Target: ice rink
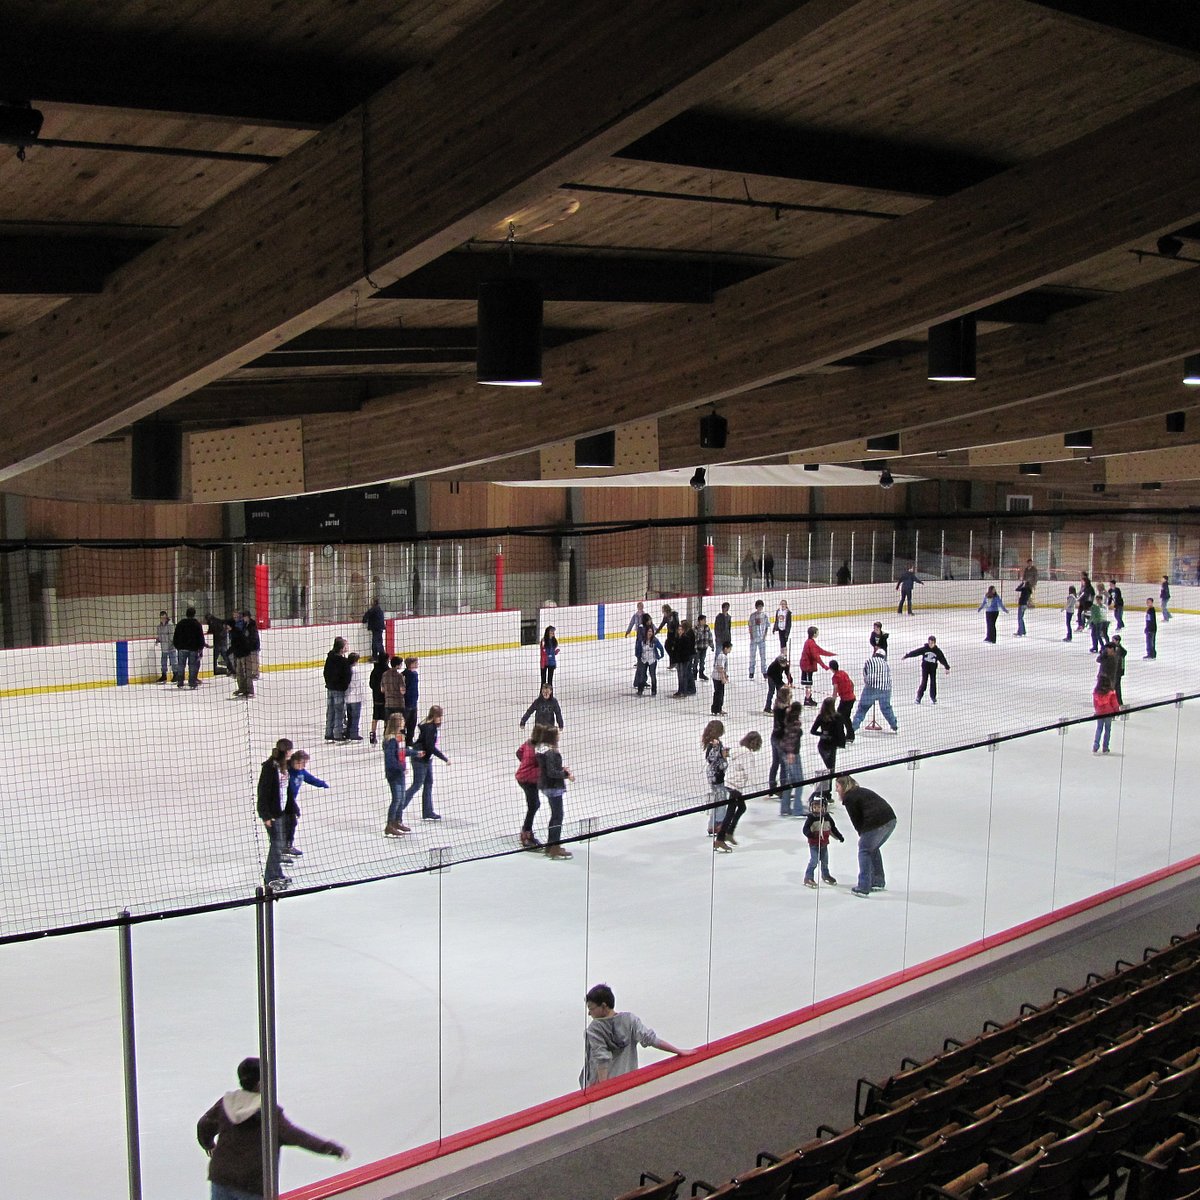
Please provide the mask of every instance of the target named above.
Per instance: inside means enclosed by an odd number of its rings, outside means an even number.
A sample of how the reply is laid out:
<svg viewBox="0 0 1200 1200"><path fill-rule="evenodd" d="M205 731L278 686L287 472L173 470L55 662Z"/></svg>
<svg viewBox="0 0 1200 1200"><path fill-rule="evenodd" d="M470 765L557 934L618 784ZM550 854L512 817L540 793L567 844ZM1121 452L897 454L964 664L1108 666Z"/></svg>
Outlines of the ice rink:
<svg viewBox="0 0 1200 1200"><path fill-rule="evenodd" d="M378 1159L572 1090L581 1062L584 990L601 979L669 1041L694 1046L841 992L1194 854L1200 841L1193 786L1200 760L1200 706L1167 704L1115 723L1111 755L1093 755L1090 723L869 772L861 780L891 800L900 826L884 850L889 889L864 901L853 897L854 837L830 849L837 887L803 888L808 844L771 797L751 801L733 855L715 856L698 814L574 843L571 862L513 852L524 804L513 777L519 717L537 692L537 647L423 659L421 698L446 708L434 794L442 823L410 819L414 834L399 842L381 837L387 797L378 747L323 742L324 694L319 669L265 673L255 702L231 704L224 679L191 692L153 685L9 698L2 859L6 929L51 905L96 919L247 896L260 881L265 844L253 810L257 765L281 735L314 753L309 769L332 787L303 790L295 887L276 907L281 1101L294 1122L350 1146L357 1164ZM4 946L1 1009L8 1152L0 1163L0 1195L60 1198L125 1196L116 932L104 930ZM889 628L899 736L864 732L838 765L850 770L1090 713L1095 663L1083 644L1065 645L1059 610L1032 609L1024 640L1002 616L998 645L983 644L983 620L967 608L822 618L819 637L859 682L872 619ZM196 1117L234 1084L234 1064L257 1048L253 911L245 908L140 924L133 928L145 1195L155 1200L204 1194L205 1158L193 1139ZM711 693L673 700L674 676L661 666L657 699L632 695L633 640L565 644L555 684L565 716L564 757L578 779L567 795L567 834L686 808L704 800L699 742ZM1185 613L1160 630L1158 660L1142 662L1141 613L1130 594L1125 702L1137 705L1193 691L1200 661L1200 622ZM727 745L751 729L769 730L763 681L747 679L744 629L737 636L726 707ZM951 664L935 706L914 704L918 662L900 659L934 632ZM305 895L302 889L424 866L441 845L497 858ZM282 1162L285 1188L334 1173L337 1162L289 1150ZM816 773L815 739L805 736L805 768ZM807 620L798 610L793 661Z"/></svg>

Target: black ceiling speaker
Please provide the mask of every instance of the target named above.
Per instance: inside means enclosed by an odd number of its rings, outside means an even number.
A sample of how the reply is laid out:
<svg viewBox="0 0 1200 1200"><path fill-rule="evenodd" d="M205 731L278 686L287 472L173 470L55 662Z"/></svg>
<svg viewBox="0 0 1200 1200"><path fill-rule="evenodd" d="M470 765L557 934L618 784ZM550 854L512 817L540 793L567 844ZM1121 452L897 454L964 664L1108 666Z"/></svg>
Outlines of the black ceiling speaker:
<svg viewBox="0 0 1200 1200"><path fill-rule="evenodd" d="M1171 433L1181 433L1185 432L1186 426L1186 415L1184 411L1176 411L1166 414L1165 420L1166 432Z"/></svg>
<svg viewBox="0 0 1200 1200"><path fill-rule="evenodd" d="M1042 473L1042 463L1024 463L1019 465L1019 474L1027 476L1040 476Z"/></svg>
<svg viewBox="0 0 1200 1200"><path fill-rule="evenodd" d="M543 302L541 285L535 280L516 276L480 281L477 308L477 383L521 387L541 386L542 381L542 342Z"/></svg>
<svg viewBox="0 0 1200 1200"><path fill-rule="evenodd" d="M1073 448L1092 449L1094 445L1093 430L1081 430L1064 434L1064 448Z"/></svg>
<svg viewBox="0 0 1200 1200"><path fill-rule="evenodd" d="M131 433L131 498L136 501L176 501L180 499L182 450L182 428L177 422L161 421L148 421L133 425Z"/></svg>
<svg viewBox="0 0 1200 1200"><path fill-rule="evenodd" d="M22 104L0 103L0 144L16 146L19 151L19 157L24 158L24 149L38 140L43 122L43 114L26 103Z"/></svg>
<svg viewBox="0 0 1200 1200"><path fill-rule="evenodd" d="M930 381L959 382L972 381L976 378L976 318L969 314L931 327L928 331L928 365L927 376Z"/></svg>
<svg viewBox="0 0 1200 1200"><path fill-rule="evenodd" d="M592 436L575 439L575 468L613 468L615 464L615 430L609 430Z"/></svg>
<svg viewBox="0 0 1200 1200"><path fill-rule="evenodd" d="M1106 489L1105 483L1101 482L1096 482L1092 484L1092 489L1093 493L1100 494L1104 493Z"/></svg>
<svg viewBox="0 0 1200 1200"><path fill-rule="evenodd" d="M866 451L871 452L900 452L900 433L883 434L866 438Z"/></svg>
<svg viewBox="0 0 1200 1200"><path fill-rule="evenodd" d="M721 450L726 447L728 426L727 420L716 412L710 412L700 418L700 446L704 449Z"/></svg>

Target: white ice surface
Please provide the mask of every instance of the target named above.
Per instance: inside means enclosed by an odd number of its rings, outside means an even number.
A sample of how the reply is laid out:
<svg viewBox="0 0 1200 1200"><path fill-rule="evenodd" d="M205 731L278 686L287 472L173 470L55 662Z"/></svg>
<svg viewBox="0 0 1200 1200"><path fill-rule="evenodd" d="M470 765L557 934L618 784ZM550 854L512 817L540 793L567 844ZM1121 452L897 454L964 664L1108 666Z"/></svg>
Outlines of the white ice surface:
<svg viewBox="0 0 1200 1200"><path fill-rule="evenodd" d="M607 979L619 999L676 1044L700 1044L900 969L1195 853L1200 827L1192 786L1200 760L1200 705L1137 713L1115 724L1112 755L1093 756L1088 725L868 773L862 781L891 799L900 827L885 849L889 890L864 901L852 897L854 842L830 847L837 888L803 889L807 845L771 799L752 800L733 855L713 856L699 814L579 843L569 863L521 853L349 888L286 897L277 906L280 1098L293 1121L348 1144L361 1164L572 1090L579 1069L586 986ZM536 691L536 649L424 659L421 701L447 707L434 801L445 818L398 844L380 837L387 796L378 748L324 745L320 672L266 674L254 703L229 703L223 680L192 693L151 686L8 700L2 860L6 930L50 905L92 918L248 894L261 877L262 838L252 814L256 766L280 734L315 753L310 769L334 786L304 793L297 886L423 862L431 846L449 843L485 852L511 846L524 806L512 776L520 713ZM125 1196L116 932L105 930L0 947L5 1154L0 1157L0 1195L21 1199ZM134 927L144 1194L153 1200L204 1194L205 1160L193 1137L195 1118L233 1083L233 1065L257 1046L253 911L241 908ZM1029 613L1030 638L1016 641L1002 618L1000 645L982 644L982 619L964 611L888 618L901 736L861 735L848 766L1088 712L1095 663L1080 645L1061 645L1062 616L1042 608ZM567 795L568 822L593 813L609 820L692 804L700 797L699 742L709 695L677 701L664 668L657 700L631 696L632 641L566 645L556 683L567 720L564 754L579 780ZM1135 703L1195 688L1200 622L1183 615L1159 631L1159 660L1141 662L1140 614L1131 612L1126 700ZM762 682L746 680L744 644L737 647L727 704L729 741L766 724ZM936 708L911 702L919 668L899 656L935 631L953 667ZM871 617L824 622L819 637L858 678ZM335 1161L287 1151L282 1183L291 1188L339 1169Z"/></svg>

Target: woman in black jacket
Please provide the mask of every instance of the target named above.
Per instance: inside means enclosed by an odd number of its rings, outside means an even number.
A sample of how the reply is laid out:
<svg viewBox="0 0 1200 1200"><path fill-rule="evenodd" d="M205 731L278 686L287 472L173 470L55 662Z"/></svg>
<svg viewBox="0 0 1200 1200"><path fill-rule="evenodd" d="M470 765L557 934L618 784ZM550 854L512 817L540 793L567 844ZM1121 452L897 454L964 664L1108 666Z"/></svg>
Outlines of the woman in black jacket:
<svg viewBox="0 0 1200 1200"><path fill-rule="evenodd" d="M669 648L670 662L677 672L678 690L672 695L679 697L696 693L695 678L691 675L696 647L696 637L689 620L684 619L680 622L678 634L673 645Z"/></svg>
<svg viewBox="0 0 1200 1200"><path fill-rule="evenodd" d="M288 778L287 759L294 745L289 739L279 739L269 758L261 766L257 789L257 814L264 824L269 838L269 848L264 871L264 884L273 891L285 890L292 880L283 874L282 855L287 843L284 816L288 801Z"/></svg>
<svg viewBox="0 0 1200 1200"><path fill-rule="evenodd" d="M377 744L377 736L376 727L379 722L385 722L388 716L385 698L382 688L382 676L388 668L389 659L385 651L376 655L368 681L372 699L372 717L369 738L370 745Z"/></svg>
<svg viewBox="0 0 1200 1200"><path fill-rule="evenodd" d="M827 769L832 773L836 768L836 759L837 751L846 745L845 724L837 710L836 699L829 697L822 702L810 732L818 738L818 752Z"/></svg>
<svg viewBox="0 0 1200 1200"><path fill-rule="evenodd" d="M438 732L443 719L443 708L435 705L431 707L425 720L417 728L417 735L410 748L410 756L413 766L413 780L406 792L404 802L406 806L419 789L422 794L422 819L438 821L443 818L433 810L432 798L433 778L432 760L436 757L449 764L450 760L437 747Z"/></svg>
<svg viewBox="0 0 1200 1200"><path fill-rule="evenodd" d="M555 725L561 730L564 726L561 708L550 684L543 684L539 694L526 710L519 723L522 729L532 714L534 718L534 725L549 727Z"/></svg>

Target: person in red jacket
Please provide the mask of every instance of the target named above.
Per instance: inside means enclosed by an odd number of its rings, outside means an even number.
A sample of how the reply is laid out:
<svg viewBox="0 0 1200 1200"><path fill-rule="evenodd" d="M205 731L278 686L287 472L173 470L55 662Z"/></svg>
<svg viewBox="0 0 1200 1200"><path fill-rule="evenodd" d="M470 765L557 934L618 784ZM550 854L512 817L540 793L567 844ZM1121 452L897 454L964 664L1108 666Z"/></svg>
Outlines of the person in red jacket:
<svg viewBox="0 0 1200 1200"><path fill-rule="evenodd" d="M800 658L801 682L805 689L804 706L816 706L817 702L812 697L812 689L814 672L819 667L824 670L829 669L821 658L830 656L833 652L820 647L815 639L819 629L813 625L807 628L807 635Z"/></svg>
<svg viewBox="0 0 1200 1200"><path fill-rule="evenodd" d="M845 726L846 744L854 742L855 736L852 724L852 712L856 697L855 687L850 675L841 669L836 659L830 659L829 668L833 673L831 682L837 699L837 710Z"/></svg>
<svg viewBox="0 0 1200 1200"><path fill-rule="evenodd" d="M538 747L545 739L545 726L535 723L528 740L519 747L515 753L519 763L514 777L524 793L527 809L524 823L520 832L520 844L527 849L540 849L542 844L535 836L533 831L534 819L540 807L538 784L540 776L540 765L537 758Z"/></svg>
<svg viewBox="0 0 1200 1200"><path fill-rule="evenodd" d="M1108 676L1102 673L1093 693L1093 706L1097 717L1093 747L1093 753L1099 753L1103 742L1103 753L1109 753L1112 724L1114 715L1119 711L1119 702Z"/></svg>

